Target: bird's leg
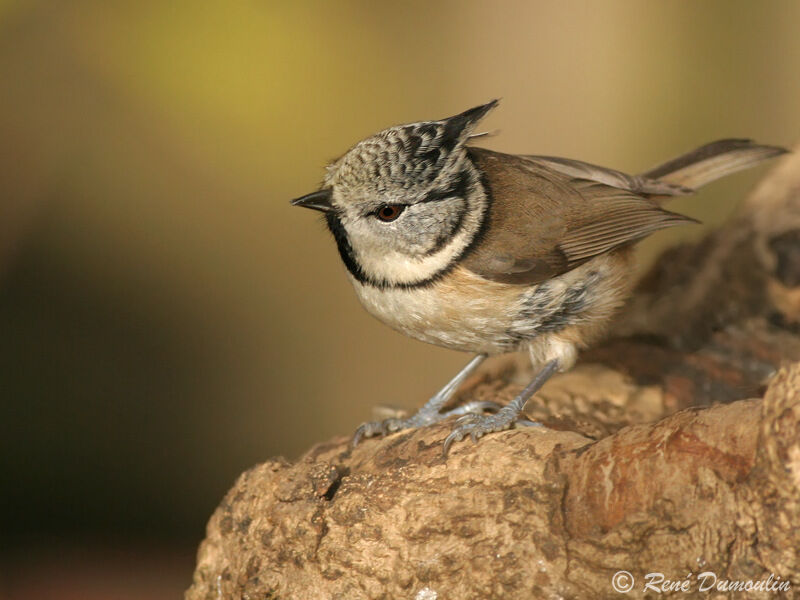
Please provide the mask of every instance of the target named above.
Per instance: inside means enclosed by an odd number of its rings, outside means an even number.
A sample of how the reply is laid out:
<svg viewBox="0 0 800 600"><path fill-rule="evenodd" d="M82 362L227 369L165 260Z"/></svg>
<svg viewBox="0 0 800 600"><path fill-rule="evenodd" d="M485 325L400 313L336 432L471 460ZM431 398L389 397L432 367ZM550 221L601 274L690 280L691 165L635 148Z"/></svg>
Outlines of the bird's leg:
<svg viewBox="0 0 800 600"><path fill-rule="evenodd" d="M357 445L363 438L395 432L403 429L416 428L432 424L453 415L462 415L498 408L497 404L490 402L472 402L444 413L440 412L461 385L477 368L486 358L487 354L478 354L450 381L425 404L416 414L406 419L392 418L381 421L370 422L362 424L357 430L352 441L353 446Z"/></svg>
<svg viewBox="0 0 800 600"><path fill-rule="evenodd" d="M452 431L445 440L442 453L446 456L453 442L461 441L468 434L475 442L486 433L501 431L511 428L517 420L526 403L559 368L559 361L555 359L546 363L544 367L520 394L495 414L488 415L468 414L458 419ZM540 424L527 421L524 424L541 426Z"/></svg>

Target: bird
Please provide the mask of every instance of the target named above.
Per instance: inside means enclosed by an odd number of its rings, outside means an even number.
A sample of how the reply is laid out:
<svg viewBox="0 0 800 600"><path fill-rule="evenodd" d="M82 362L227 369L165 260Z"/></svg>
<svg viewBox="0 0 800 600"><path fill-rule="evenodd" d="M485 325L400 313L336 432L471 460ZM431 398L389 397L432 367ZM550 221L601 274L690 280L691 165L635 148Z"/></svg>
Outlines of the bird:
<svg viewBox="0 0 800 600"><path fill-rule="evenodd" d="M549 156L505 154L473 145L477 125L499 102L494 100L447 118L393 126L360 141L328 166L320 189L291 201L292 205L322 212L359 301L370 314L399 332L422 341L475 355L462 370L412 416L363 423L353 435L353 446L365 438L426 426L453 416L458 416L442 447L445 457L455 442L509 429L516 424L539 425L521 418L525 403L556 373L572 368L580 351L598 340L631 292L633 281L633 245L654 232L697 220L662 208L665 199L692 194L701 186L786 152L784 148L758 144L748 139L725 139L709 143L636 176L577 160ZM489 355L527 351L537 374L518 396L502 408L491 402L474 402L443 412L458 388Z"/></svg>

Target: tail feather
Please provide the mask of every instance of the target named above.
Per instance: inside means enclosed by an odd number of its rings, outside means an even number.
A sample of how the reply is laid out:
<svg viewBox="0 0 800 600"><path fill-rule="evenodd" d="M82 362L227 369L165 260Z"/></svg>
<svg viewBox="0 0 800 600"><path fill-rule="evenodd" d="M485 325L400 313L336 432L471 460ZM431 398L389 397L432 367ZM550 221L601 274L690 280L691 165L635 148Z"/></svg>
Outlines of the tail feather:
<svg viewBox="0 0 800 600"><path fill-rule="evenodd" d="M710 143L678 157L641 174L640 177L692 189L696 189L718 179L753 166L763 161L788 152L785 148L757 144L751 140L743 139L725 139Z"/></svg>

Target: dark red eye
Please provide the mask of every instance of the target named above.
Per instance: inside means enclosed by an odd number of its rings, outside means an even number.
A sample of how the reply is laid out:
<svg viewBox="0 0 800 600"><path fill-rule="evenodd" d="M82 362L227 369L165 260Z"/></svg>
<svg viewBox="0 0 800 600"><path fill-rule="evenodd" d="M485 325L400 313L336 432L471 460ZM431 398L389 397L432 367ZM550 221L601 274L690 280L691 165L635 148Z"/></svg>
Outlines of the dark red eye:
<svg viewBox="0 0 800 600"><path fill-rule="evenodd" d="M401 205L389 205L387 204L380 207L376 213L377 218L385 222L390 222L396 220L404 210L405 206Z"/></svg>

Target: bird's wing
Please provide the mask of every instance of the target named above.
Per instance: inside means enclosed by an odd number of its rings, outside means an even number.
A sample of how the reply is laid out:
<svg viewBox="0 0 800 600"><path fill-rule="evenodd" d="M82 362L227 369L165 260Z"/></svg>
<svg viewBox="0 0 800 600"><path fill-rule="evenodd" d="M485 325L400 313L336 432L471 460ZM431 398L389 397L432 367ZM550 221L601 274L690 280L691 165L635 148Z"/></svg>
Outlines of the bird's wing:
<svg viewBox="0 0 800 600"><path fill-rule="evenodd" d="M645 196L674 196L687 195L693 193L693 189L676 183L672 183L644 175L630 175L620 171L576 160L557 157L529 155L521 157L527 160L566 175L572 178L581 179L592 181Z"/></svg>
<svg viewBox="0 0 800 600"><path fill-rule="evenodd" d="M483 175L484 183L491 198L488 227L462 264L468 269L484 278L508 283L529 284L540 282L570 270L593 257L638 240L660 229L694 220L662 209L655 202L634 192L594 180L580 178L524 157L502 154L478 148L469 148L469 155Z"/></svg>

